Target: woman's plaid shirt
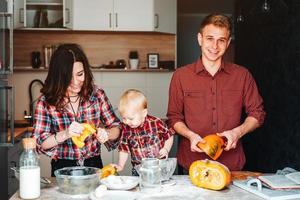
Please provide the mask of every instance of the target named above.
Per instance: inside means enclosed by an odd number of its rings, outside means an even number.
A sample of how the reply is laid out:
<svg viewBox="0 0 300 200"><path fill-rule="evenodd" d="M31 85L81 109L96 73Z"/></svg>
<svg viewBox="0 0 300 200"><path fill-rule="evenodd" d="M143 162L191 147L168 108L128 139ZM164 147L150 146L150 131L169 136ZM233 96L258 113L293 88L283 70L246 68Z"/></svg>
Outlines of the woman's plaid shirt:
<svg viewBox="0 0 300 200"><path fill-rule="evenodd" d="M57 132L66 130L74 120L80 123L91 123L98 127L103 125L107 128L115 127L120 125L120 121L115 114L113 109L103 89L99 88L95 86L94 90L88 101L81 101L78 110L77 116L74 116L74 113L69 111L65 108L57 110L55 106L49 105L45 100L45 96L41 96L37 102L34 117L33 137L35 137L37 141L37 146L38 152L41 152L49 156L53 159L65 159L76 160L85 159L99 155L100 155L100 144L94 135L89 137L85 140L85 146L80 149L72 142L71 138L56 146L47 150L43 150L40 145L49 137ZM109 143L105 146L110 150L116 148L118 144L118 141Z"/></svg>

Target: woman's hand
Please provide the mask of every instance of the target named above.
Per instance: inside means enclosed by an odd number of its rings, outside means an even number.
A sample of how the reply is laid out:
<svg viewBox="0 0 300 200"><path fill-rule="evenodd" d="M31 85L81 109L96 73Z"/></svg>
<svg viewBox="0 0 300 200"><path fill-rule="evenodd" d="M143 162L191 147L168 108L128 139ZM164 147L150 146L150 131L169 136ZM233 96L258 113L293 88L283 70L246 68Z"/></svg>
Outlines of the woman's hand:
<svg viewBox="0 0 300 200"><path fill-rule="evenodd" d="M97 128L97 134L96 136L99 142L103 144L104 143L107 141L108 141L109 137L108 139L108 131L107 133L106 129L102 128Z"/></svg>
<svg viewBox="0 0 300 200"><path fill-rule="evenodd" d="M75 121L73 122L72 122L68 129L66 131L67 138L70 138L74 136L79 136L81 134L84 129L84 127L79 123Z"/></svg>

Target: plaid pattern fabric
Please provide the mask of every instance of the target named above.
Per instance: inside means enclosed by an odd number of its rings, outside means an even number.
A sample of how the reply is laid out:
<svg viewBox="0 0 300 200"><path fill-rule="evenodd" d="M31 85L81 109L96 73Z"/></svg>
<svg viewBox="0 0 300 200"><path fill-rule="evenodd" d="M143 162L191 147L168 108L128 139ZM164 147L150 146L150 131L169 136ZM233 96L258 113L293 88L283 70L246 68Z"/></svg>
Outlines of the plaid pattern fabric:
<svg viewBox="0 0 300 200"><path fill-rule="evenodd" d="M175 132L173 129L169 129L165 123L160 119L153 116L147 115L145 121L141 127L135 128L131 128L124 124L121 125L122 129L122 133L118 150L131 154L131 161L133 166L141 163L142 158L149 158L153 157L157 158L159 154L159 150L163 148L165 141L175 134Z"/></svg>
<svg viewBox="0 0 300 200"><path fill-rule="evenodd" d="M56 146L47 150L43 150L40 145L50 136L58 132L66 130L75 119L80 123L88 123L93 124L97 127L103 126L107 128L115 127L120 125L120 121L115 114L111 105L103 89L95 86L94 90L88 101L81 101L78 110L77 116L74 116L74 114L66 109L57 110L54 106L49 105L45 100L45 96L41 96L37 102L35 111L34 122L32 137L35 137L37 141L37 149L39 153L43 153L49 156L53 159L61 159L80 160L100 155L100 144L95 136L89 136L85 141L85 146L80 149L72 142L71 138ZM109 150L116 148L118 145L118 141L114 142L111 142L105 145Z"/></svg>

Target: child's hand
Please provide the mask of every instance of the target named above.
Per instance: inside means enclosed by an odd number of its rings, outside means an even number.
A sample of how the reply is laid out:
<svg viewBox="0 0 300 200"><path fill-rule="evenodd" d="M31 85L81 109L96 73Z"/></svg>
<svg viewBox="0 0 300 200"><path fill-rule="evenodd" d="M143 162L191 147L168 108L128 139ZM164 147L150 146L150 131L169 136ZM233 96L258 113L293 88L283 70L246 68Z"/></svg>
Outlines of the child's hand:
<svg viewBox="0 0 300 200"><path fill-rule="evenodd" d="M123 170L123 167L119 166L121 165L113 164L109 164L111 165L117 169L117 172L119 172Z"/></svg>
<svg viewBox="0 0 300 200"><path fill-rule="evenodd" d="M159 158L168 158L168 153L169 153L167 149L166 148L162 148L161 150L160 148L159 154Z"/></svg>
<svg viewBox="0 0 300 200"><path fill-rule="evenodd" d="M99 142L103 144L104 143L107 141L108 141L108 135L107 131L103 128L97 128L97 134L96 136Z"/></svg>

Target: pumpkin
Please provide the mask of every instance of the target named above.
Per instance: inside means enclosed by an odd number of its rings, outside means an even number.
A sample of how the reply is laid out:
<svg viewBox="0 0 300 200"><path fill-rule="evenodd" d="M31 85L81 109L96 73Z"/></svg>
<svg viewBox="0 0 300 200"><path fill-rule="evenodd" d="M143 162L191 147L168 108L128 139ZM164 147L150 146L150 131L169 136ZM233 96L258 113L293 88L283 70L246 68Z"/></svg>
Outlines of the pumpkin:
<svg viewBox="0 0 300 200"><path fill-rule="evenodd" d="M114 166L110 165L107 165L103 167L100 172L100 177L101 179L109 176L110 175L115 175L117 170L116 169Z"/></svg>
<svg viewBox="0 0 300 200"><path fill-rule="evenodd" d="M96 129L93 127L94 126L86 123L81 124L83 125L84 129L80 135L78 136L73 136L72 139L73 143L78 147L80 148L84 147L85 143L84 142L87 137L94 133L96 133Z"/></svg>
<svg viewBox="0 0 300 200"><path fill-rule="evenodd" d="M209 160L205 159L207 160L200 160L194 161L191 165L189 169L189 176L193 184L199 187L214 190L220 190L224 188L230 184L231 180L231 175L229 169L224 165L216 161Z"/></svg>
<svg viewBox="0 0 300 200"><path fill-rule="evenodd" d="M225 147L225 143L223 139L217 135L216 134L212 134L203 138L203 139L205 142L206 143L202 143L200 142L196 145L200 148L211 158L214 160L218 159L222 152L224 147Z"/></svg>

